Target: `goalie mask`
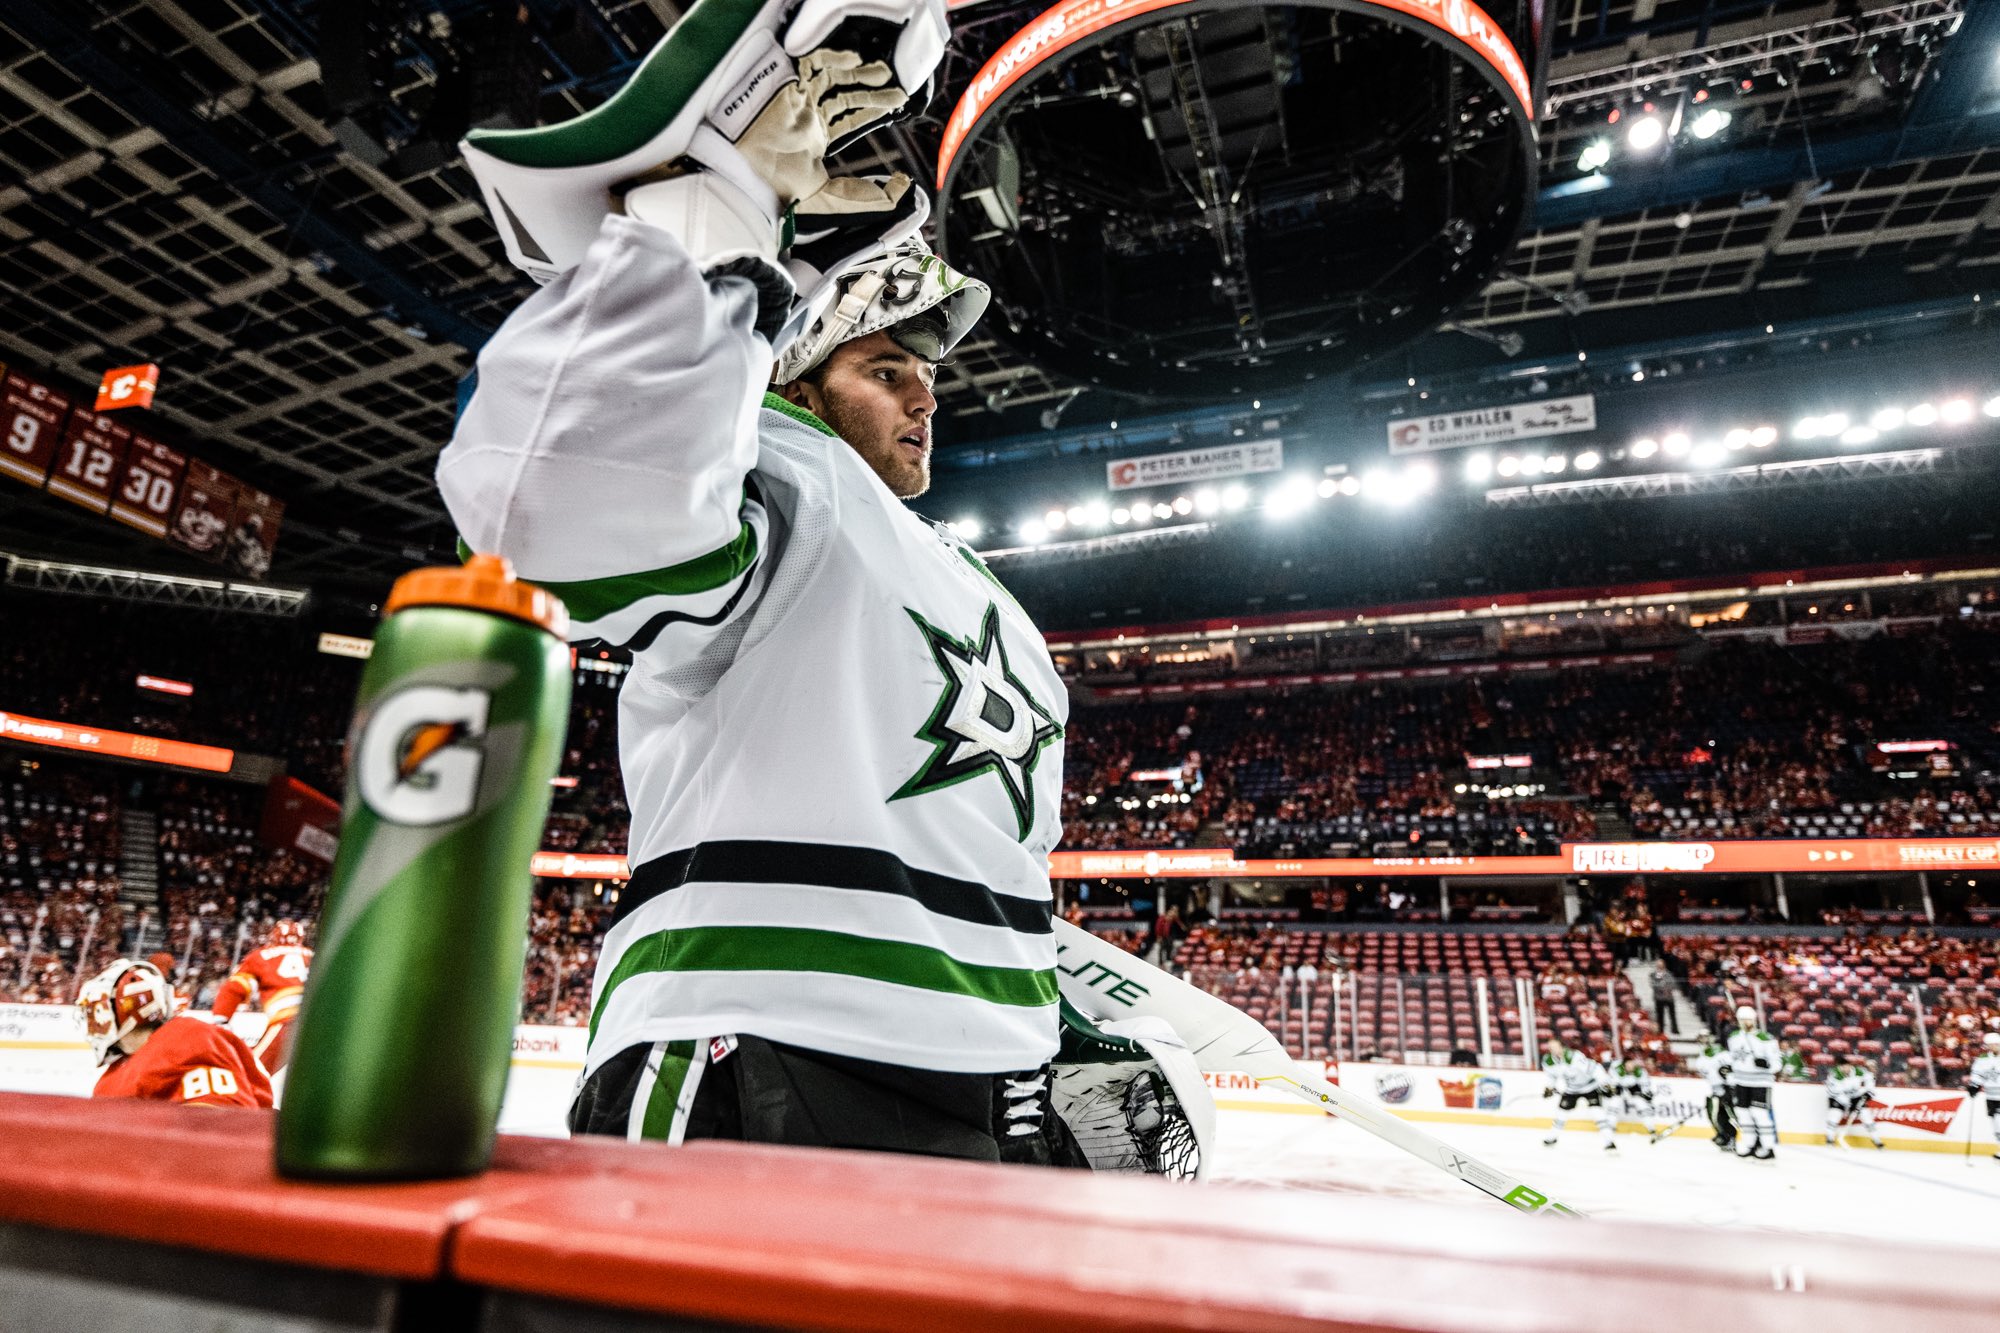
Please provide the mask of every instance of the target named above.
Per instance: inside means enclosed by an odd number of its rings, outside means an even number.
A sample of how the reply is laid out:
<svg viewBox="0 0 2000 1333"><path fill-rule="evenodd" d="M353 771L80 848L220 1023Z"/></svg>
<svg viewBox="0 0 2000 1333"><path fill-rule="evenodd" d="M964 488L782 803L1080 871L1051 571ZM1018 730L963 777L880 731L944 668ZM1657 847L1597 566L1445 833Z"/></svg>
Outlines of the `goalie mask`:
<svg viewBox="0 0 2000 1333"><path fill-rule="evenodd" d="M149 963L119 959L84 984L76 1001L84 1017L88 1038L98 1064L103 1066L122 1039L140 1027L162 1024L172 1016L175 998L163 975Z"/></svg>
<svg viewBox="0 0 2000 1333"><path fill-rule="evenodd" d="M1107 1022L1087 1019L1066 1000L1061 1003L1063 1026L1060 1051L1052 1065L1054 1107L1095 1170L1140 1173L1195 1180L1205 1178L1215 1127L1215 1106L1194 1056L1167 1021L1147 1016Z"/></svg>
<svg viewBox="0 0 2000 1333"><path fill-rule="evenodd" d="M913 236L874 256L852 264L831 281L821 283L813 290L803 328L778 356L773 381L781 385L795 381L819 366L843 343L884 330L905 350L931 363L943 360L981 318L991 298L987 284L957 272Z"/></svg>

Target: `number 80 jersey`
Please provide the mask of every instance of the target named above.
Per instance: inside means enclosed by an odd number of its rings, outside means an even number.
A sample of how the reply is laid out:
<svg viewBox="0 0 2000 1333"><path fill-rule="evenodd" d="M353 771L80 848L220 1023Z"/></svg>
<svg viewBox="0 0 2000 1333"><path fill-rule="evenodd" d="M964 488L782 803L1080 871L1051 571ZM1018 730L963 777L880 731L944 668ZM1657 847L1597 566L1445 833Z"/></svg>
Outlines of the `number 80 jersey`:
<svg viewBox="0 0 2000 1333"><path fill-rule="evenodd" d="M230 1030L184 1015L161 1025L137 1053L120 1058L100 1078L91 1095L101 1098L121 1097L212 1106L272 1107L273 1097L270 1080L246 1044Z"/></svg>

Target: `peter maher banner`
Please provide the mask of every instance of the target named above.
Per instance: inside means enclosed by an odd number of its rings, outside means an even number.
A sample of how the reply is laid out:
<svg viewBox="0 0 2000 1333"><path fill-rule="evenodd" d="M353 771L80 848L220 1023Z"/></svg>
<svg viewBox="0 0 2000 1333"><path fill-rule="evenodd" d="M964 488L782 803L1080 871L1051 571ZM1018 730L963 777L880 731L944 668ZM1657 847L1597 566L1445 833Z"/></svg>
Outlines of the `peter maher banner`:
<svg viewBox="0 0 2000 1333"><path fill-rule="evenodd" d="M1282 440L1261 440L1244 443L1128 458L1106 464L1109 490L1117 491L1221 479L1282 470L1284 464Z"/></svg>

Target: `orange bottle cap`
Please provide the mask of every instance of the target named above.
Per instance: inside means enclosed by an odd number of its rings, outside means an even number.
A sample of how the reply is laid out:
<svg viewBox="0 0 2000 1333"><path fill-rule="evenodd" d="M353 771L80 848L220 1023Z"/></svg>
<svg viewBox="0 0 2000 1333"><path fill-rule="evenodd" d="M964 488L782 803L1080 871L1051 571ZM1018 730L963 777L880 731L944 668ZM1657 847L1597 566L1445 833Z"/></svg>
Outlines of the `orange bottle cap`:
<svg viewBox="0 0 2000 1333"><path fill-rule="evenodd" d="M510 562L495 554L474 554L461 566L424 567L407 573L396 581L383 610L385 616L413 606L448 606L480 610L524 621L565 639L568 631L568 613L559 597L535 585L516 579Z"/></svg>

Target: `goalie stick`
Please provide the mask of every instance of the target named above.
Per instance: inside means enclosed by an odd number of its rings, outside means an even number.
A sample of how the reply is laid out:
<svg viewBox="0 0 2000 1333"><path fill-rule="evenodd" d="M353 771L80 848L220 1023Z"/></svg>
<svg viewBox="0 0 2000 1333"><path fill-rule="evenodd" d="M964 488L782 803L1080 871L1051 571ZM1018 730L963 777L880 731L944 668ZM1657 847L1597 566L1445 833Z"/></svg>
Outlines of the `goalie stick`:
<svg viewBox="0 0 2000 1333"><path fill-rule="evenodd" d="M1235 1007L1059 918L1054 923L1058 948L1058 983L1063 997L1084 1014L1102 1021L1145 1015L1167 1020L1185 1043L1204 1072L1240 1072L1317 1106L1333 1117L1353 1124L1520 1211L1582 1216L1576 1210L1418 1129L1369 1099L1303 1074L1266 1028Z"/></svg>

